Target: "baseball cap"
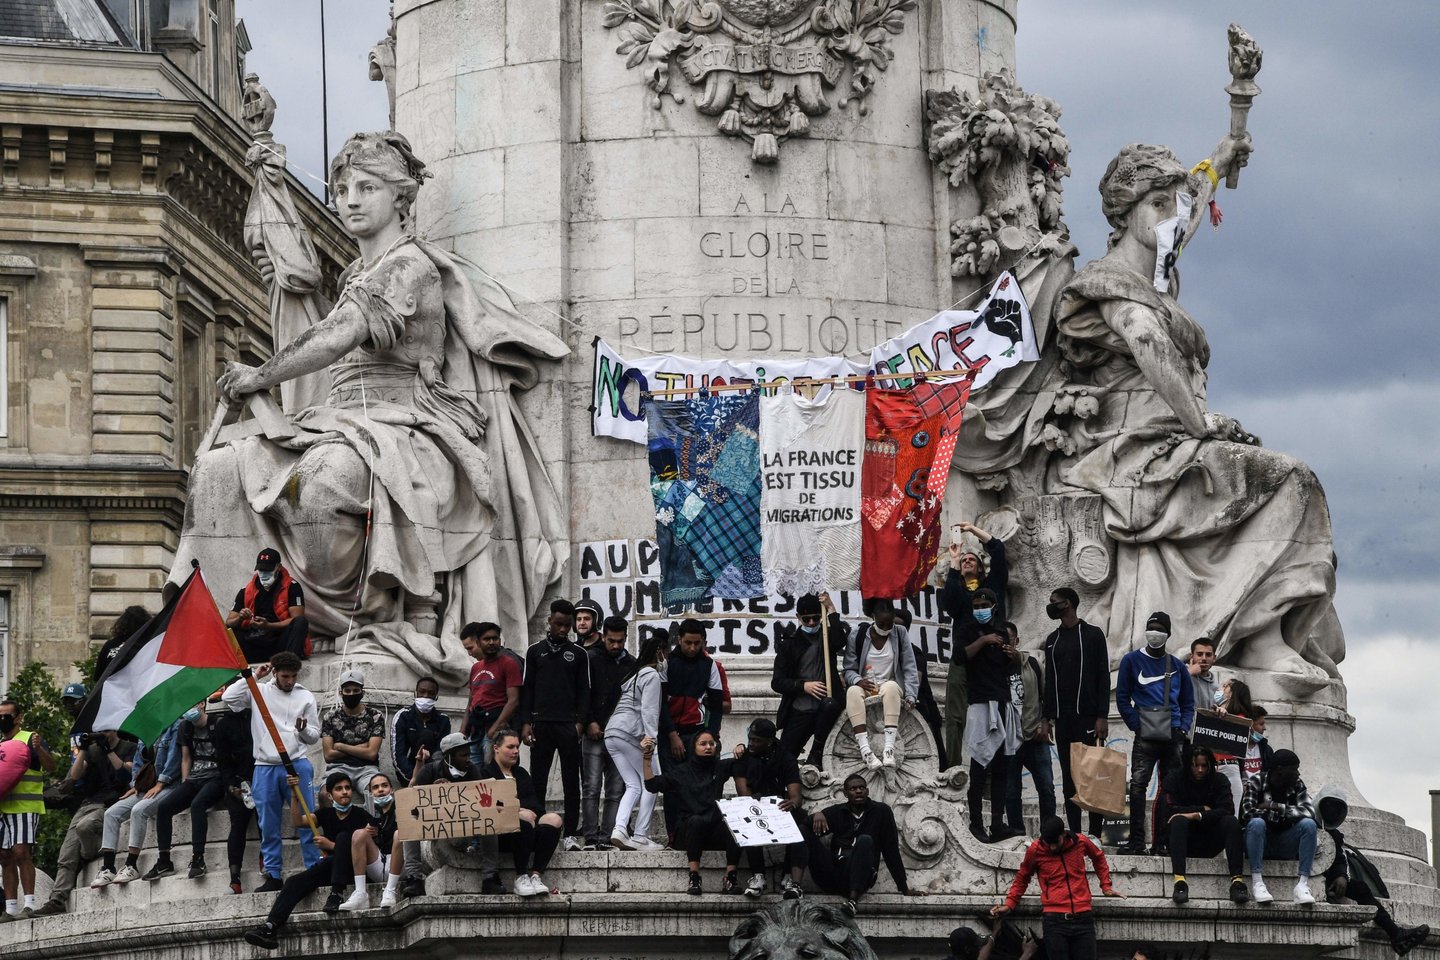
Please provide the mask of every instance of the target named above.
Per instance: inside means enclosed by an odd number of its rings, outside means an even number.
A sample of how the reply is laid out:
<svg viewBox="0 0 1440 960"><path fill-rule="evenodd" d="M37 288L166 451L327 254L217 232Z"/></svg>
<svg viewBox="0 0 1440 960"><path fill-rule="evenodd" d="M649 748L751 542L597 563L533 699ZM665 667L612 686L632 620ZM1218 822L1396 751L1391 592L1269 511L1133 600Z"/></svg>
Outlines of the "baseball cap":
<svg viewBox="0 0 1440 960"><path fill-rule="evenodd" d="M1162 611L1156 611L1150 615L1146 623L1147 627L1154 625L1158 625L1167 634L1171 634L1171 619L1169 615Z"/></svg>
<svg viewBox="0 0 1440 960"><path fill-rule="evenodd" d="M276 568L280 561L280 555L276 549L268 547L261 550L257 556L255 565L255 569L263 572L267 572Z"/></svg>
<svg viewBox="0 0 1440 960"><path fill-rule="evenodd" d="M87 690L84 684L76 682L65 685L61 698L68 699L84 699L87 695Z"/></svg>
<svg viewBox="0 0 1440 960"><path fill-rule="evenodd" d="M458 733L451 733L443 737L440 743L440 753L446 754L455 749L469 746L471 742L464 734Z"/></svg>
<svg viewBox="0 0 1440 960"><path fill-rule="evenodd" d="M336 688L342 687L348 684L355 684L363 688L365 685L365 680L363 672L357 668L345 671L340 677Z"/></svg>

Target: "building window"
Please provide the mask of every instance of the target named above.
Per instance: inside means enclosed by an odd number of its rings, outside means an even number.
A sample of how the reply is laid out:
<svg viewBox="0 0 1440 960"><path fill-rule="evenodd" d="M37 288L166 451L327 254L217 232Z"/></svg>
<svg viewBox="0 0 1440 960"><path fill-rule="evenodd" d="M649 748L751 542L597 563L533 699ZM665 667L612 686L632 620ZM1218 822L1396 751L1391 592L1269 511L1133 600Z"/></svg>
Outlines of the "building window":
<svg viewBox="0 0 1440 960"><path fill-rule="evenodd" d="M9 624L10 595L5 592L0 592L0 689L8 689L9 673L8 674L9 654L8 640Z"/></svg>
<svg viewBox="0 0 1440 960"><path fill-rule="evenodd" d="M222 65L225 61L221 48L221 27L218 6L218 0L211 0L209 7L210 32L209 43L211 55L212 97L218 101L222 94Z"/></svg>
<svg viewBox="0 0 1440 960"><path fill-rule="evenodd" d="M0 439L8 437L8 419L9 357L7 300L0 296Z"/></svg>

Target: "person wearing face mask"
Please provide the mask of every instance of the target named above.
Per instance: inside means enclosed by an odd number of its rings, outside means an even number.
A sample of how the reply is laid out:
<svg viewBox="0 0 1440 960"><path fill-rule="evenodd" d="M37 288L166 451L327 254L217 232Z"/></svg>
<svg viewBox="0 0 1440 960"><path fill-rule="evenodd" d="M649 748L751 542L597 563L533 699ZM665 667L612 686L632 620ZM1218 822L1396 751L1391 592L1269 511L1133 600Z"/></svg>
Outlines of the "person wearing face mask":
<svg viewBox="0 0 1440 960"><path fill-rule="evenodd" d="M1002 624L1008 620L1008 562L1003 541L971 523L961 522L957 526L961 534L968 533L980 542L988 560L954 542L949 547L949 568L937 597L940 608L952 620L952 634L959 633L973 616L971 600L979 589L988 589L994 598L988 618L981 622L987 625ZM966 721L969 711L968 688L965 664L953 656L945 688L944 763L960 764Z"/></svg>
<svg viewBox="0 0 1440 960"><path fill-rule="evenodd" d="M791 754L800 757L807 741L812 744L805 762L817 767L823 767L823 749L830 732L842 711L842 702L833 688L838 686L837 656L847 647L849 633L827 593L820 597L810 594L799 597L795 604L798 623L783 633L776 646L770 686L781 698L776 720L777 727L781 732L780 743ZM828 618L829 661L825 663L821 616Z"/></svg>
<svg viewBox="0 0 1440 960"><path fill-rule="evenodd" d="M248 663L268 662L277 652L288 651L303 659L309 656L308 643L309 623L305 616L303 588L280 562L278 550L266 547L257 556L254 575L237 594L232 611L226 616L226 625L232 628Z"/></svg>
<svg viewBox="0 0 1440 960"><path fill-rule="evenodd" d="M327 712L322 721L321 738L323 754L328 771L344 772L350 776L360 797L367 796L370 778L379 772L378 760L385 733L384 717L378 709L364 704L364 674L359 668L346 671L340 678L338 690L341 704Z"/></svg>
<svg viewBox="0 0 1440 960"><path fill-rule="evenodd" d="M207 872L204 854L208 835L208 811L223 800L226 792L217 757L217 748L203 700L183 714L179 732L181 782L161 800L156 813L157 861L142 879L153 882L176 872L170 856L173 831L173 817L182 810L190 811L192 857L188 875L191 880L201 877Z"/></svg>
<svg viewBox="0 0 1440 960"><path fill-rule="evenodd" d="M1313 804L1299 770L1300 760L1293 751L1282 749L1274 752L1271 768L1246 781L1242 798L1240 820L1244 824L1246 849L1252 872L1251 892L1256 903L1264 903L1274 901L1263 879L1264 858L1298 859L1298 874L1292 900L1299 905L1312 905L1316 902L1309 885L1317 841L1318 825Z"/></svg>
<svg viewBox="0 0 1440 960"><path fill-rule="evenodd" d="M1193 686L1184 664L1165 649L1170 636L1171 622L1167 613L1158 610L1147 619L1143 648L1132 651L1121 660L1116 682L1116 704L1123 721L1133 733L1129 787L1130 829L1128 840L1118 849L1123 854L1142 854L1149 845L1145 842L1146 802L1149 784L1158 764L1160 783L1173 771L1181 769L1185 737L1193 722L1195 707Z"/></svg>
<svg viewBox="0 0 1440 960"><path fill-rule="evenodd" d="M970 599L971 616L955 623L955 662L964 665L968 706L963 747L971 762L967 795L971 833L983 842L996 842L1018 835L1004 821L1008 768L1018 751L1022 737L1021 718L1012 698L1012 677L1020 672L1003 622L993 619L998 597L988 588L981 587ZM990 802L990 826L988 834L983 826L982 805L988 787Z"/></svg>
<svg viewBox="0 0 1440 960"><path fill-rule="evenodd" d="M905 628L897 624L893 602L886 598L872 598L865 601L865 608L873 622L861 627L846 648L843 673L846 686L846 712L862 761L871 769L898 765L895 749L902 703L913 709L918 699L919 675L915 660L915 653ZM883 705L884 747L880 758L874 755L870 741L867 720L867 698L880 697Z"/></svg>
<svg viewBox="0 0 1440 960"><path fill-rule="evenodd" d="M726 784L732 775L737 761L719 756L720 742L714 733L703 729L692 741L691 754L687 762L670 767L666 772L657 774L655 768L654 745L642 745L644 786L647 791L663 795L666 807L675 809L676 827L672 846L686 851L689 870L688 895L697 896L703 893L700 869L701 854L706 850L724 850L726 864L721 886L722 893L733 894L739 891L737 872L740 858L740 850L716 801L723 797Z"/></svg>
<svg viewBox="0 0 1440 960"><path fill-rule="evenodd" d="M438 680L427 675L416 682L413 703L396 712L391 725L390 740L392 747L392 761L400 787L408 786L418 765L428 759L428 755L451 730L451 719L436 707L440 691Z"/></svg>
<svg viewBox="0 0 1440 960"><path fill-rule="evenodd" d="M1045 670L1043 699L1045 720L1040 727L1043 734L1053 734L1061 771L1066 820L1071 833L1079 833L1082 811L1073 801L1076 789L1070 766L1071 743L1079 742L1089 745L1103 744L1107 740L1111 690L1108 647L1104 631L1078 618L1078 594L1068 586L1053 590L1046 611L1047 617L1060 623L1044 642ZM1099 838L1104 816L1092 812L1089 817L1089 834Z"/></svg>
<svg viewBox="0 0 1440 960"><path fill-rule="evenodd" d="M398 840L393 787L388 775L381 773L371 779L369 791L373 811L372 822L352 833L347 863L343 861L342 851L337 849L335 877L348 868L355 887L351 896L339 905L339 910L347 912L369 908L368 883L385 880L380 906L386 909L396 906L398 890L404 863L404 844Z"/></svg>
<svg viewBox="0 0 1440 960"><path fill-rule="evenodd" d="M582 832L585 849L600 849L608 846L615 828L618 805L627 785L607 748L605 729L621 699L623 682L635 673L638 666L635 657L625 650L629 623L622 617L610 617L603 620L603 640L587 649L590 669L590 702L585 734L581 741L582 759Z"/></svg>

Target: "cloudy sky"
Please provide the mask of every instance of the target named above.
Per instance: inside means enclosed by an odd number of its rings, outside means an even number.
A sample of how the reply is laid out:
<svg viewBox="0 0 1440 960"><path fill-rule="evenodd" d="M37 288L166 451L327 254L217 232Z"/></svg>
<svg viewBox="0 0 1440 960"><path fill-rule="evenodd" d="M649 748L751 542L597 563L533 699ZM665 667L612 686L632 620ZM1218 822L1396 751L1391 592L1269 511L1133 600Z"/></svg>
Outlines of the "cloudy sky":
<svg viewBox="0 0 1440 960"><path fill-rule="evenodd" d="M1249 118L1256 151L1236 190L1220 192L1226 222L1217 234L1205 228L1185 253L1183 301L1210 334L1210 407L1236 417L1270 447L1295 454L1316 469L1329 496L1340 563L1338 603L1350 651L1343 667L1358 728L1351 742L1352 767L1363 791L1428 832L1430 787L1440 788L1437 688L1440 658L1426 597L1440 597L1440 509L1433 470L1439 468L1440 328L1434 315L1440 289L1429 225L1440 223L1440 191L1434 171L1440 151L1440 92L1429 46L1440 33L1440 5L1423 0L1369 3L1317 0L1304 4L1258 4L1226 0L1199 5L1108 0L1021 0L1017 63L1021 85L1057 99L1073 150L1065 213L1084 260L1101 255L1106 231L1095 188L1106 163L1127 141L1163 142L1191 161L1205 156L1228 127L1224 28L1238 19L1266 50L1259 97ZM280 102L275 131L299 166L322 172L318 3L313 0L238 0L256 49L248 58ZM383 84L365 82L367 50L387 29L385 0L331 0L326 9L331 149L352 131L386 126Z"/></svg>

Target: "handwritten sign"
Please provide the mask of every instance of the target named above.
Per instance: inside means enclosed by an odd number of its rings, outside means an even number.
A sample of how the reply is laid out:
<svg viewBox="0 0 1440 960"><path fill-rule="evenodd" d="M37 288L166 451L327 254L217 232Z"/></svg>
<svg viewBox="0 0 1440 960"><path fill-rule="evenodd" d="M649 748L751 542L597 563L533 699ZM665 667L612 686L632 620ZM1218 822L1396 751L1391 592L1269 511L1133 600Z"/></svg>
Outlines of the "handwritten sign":
<svg viewBox="0 0 1440 960"><path fill-rule="evenodd" d="M519 832L519 805L514 780L482 780L407 787L398 791L396 803L397 835L402 841L452 839L500 835Z"/></svg>
<svg viewBox="0 0 1440 960"><path fill-rule="evenodd" d="M1250 720L1208 711L1197 711L1192 740L1194 747L1207 747L1212 750L1218 759L1241 758L1245 756L1251 730Z"/></svg>
<svg viewBox="0 0 1440 960"><path fill-rule="evenodd" d="M727 824L739 847L764 846L802 842L804 838L791 813L779 808L780 799L773 797L736 797L717 800Z"/></svg>

